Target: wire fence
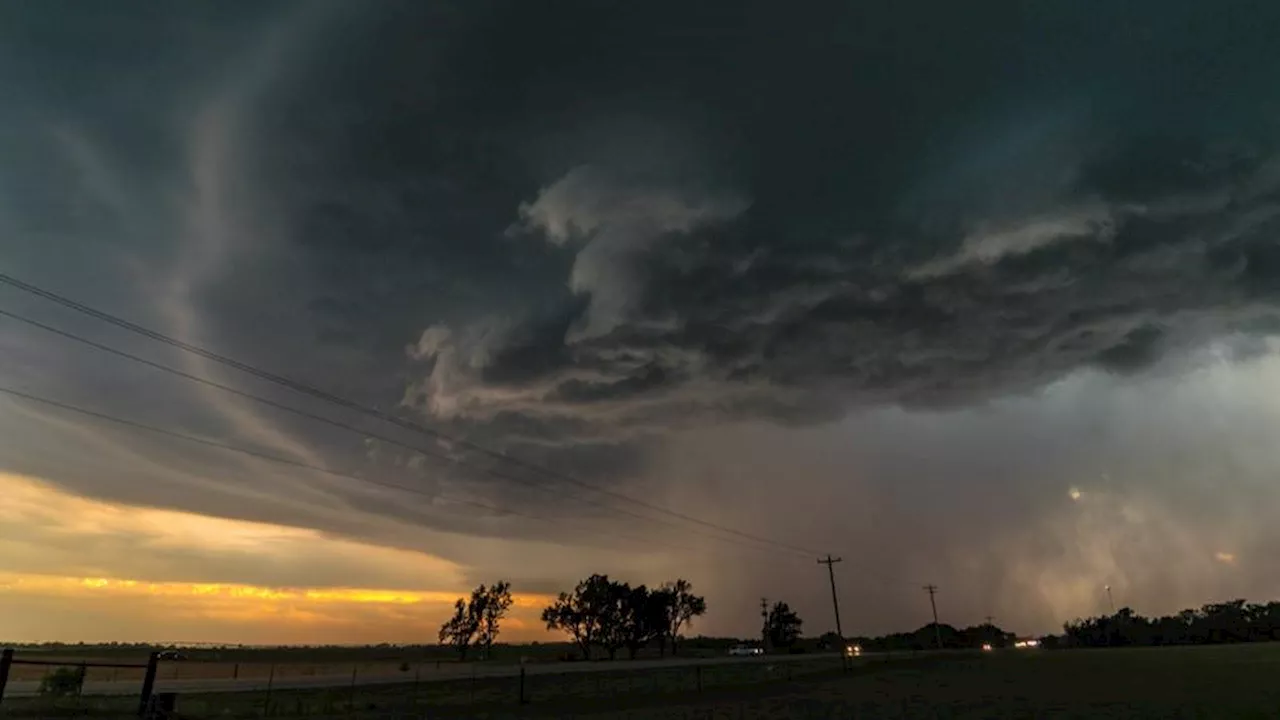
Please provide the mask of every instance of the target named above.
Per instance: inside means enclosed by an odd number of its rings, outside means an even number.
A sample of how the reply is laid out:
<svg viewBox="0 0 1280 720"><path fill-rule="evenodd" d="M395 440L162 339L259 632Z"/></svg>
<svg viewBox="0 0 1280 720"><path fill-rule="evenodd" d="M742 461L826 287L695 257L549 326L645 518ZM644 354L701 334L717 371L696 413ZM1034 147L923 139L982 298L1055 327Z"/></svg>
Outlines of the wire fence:
<svg viewBox="0 0 1280 720"><path fill-rule="evenodd" d="M0 718L84 717L107 718L363 718L488 717L605 712L620 706L664 702L696 702L726 689L764 683L783 683L849 671L862 661L837 655L789 656L691 661L687 660L511 665L476 663L227 663L162 660L154 653L144 662L97 662L90 660L16 657L6 650L0 668Z"/></svg>

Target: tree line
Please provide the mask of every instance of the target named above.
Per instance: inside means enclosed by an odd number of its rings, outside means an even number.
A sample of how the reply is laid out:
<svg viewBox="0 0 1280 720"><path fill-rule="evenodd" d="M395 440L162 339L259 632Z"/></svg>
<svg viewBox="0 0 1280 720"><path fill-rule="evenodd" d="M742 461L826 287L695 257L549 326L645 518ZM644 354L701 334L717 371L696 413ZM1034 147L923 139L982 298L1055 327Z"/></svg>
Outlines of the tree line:
<svg viewBox="0 0 1280 720"><path fill-rule="evenodd" d="M692 585L682 578L653 588L616 581L604 574L592 574L542 610L541 618L549 630L562 632L572 640L584 660L600 649L612 660L624 648L633 659L641 649L655 644L664 657L668 649L675 655L682 632L707 611L705 599L693 593ZM1251 603L1238 599L1185 610L1171 615L1147 618L1126 607L1112 614L1066 622L1063 635L1042 637L1043 647L1097 647L1228 643L1280 640L1280 602ZM817 649L836 649L843 644L857 644L864 651L890 651L1008 647L1016 643L1015 635L989 623L963 628L931 623L913 631L874 637L841 638L828 632L817 639ZM473 647L487 656L512 604L509 582L501 581L491 586L479 585L469 598L458 598L453 616L440 627L439 643L454 647L464 661ZM802 620L785 602L777 602L764 613L760 639L771 648L801 651Z"/></svg>
<svg viewBox="0 0 1280 720"><path fill-rule="evenodd" d="M590 659L594 649L603 649L611 660L624 648L633 659L641 649L655 643L664 657L669 647L674 655L682 632L707 611L705 599L692 593L692 584L682 578L655 588L615 581L603 574L594 574L578 583L572 592L562 592L552 604L543 610L541 617L547 628L565 633L577 646L584 659ZM455 648L463 661L474 647L487 656L500 631L500 625L512 604L509 582L501 581L491 586L480 585L468 597L456 600L454 615L440 627L439 643Z"/></svg>
<svg viewBox="0 0 1280 720"><path fill-rule="evenodd" d="M606 575L594 574L578 583L571 593L562 592L554 602L543 610L541 617L548 629L566 633L578 647L584 659L590 659L594 648L602 648L610 659L614 659L618 651L625 648L632 659L644 647L656 642L661 655L665 656L668 646L675 655L681 631L691 625L694 618L706 613L705 598L693 594L691 584L682 578L652 589L644 585L632 586L627 583L612 580Z"/></svg>
<svg viewBox="0 0 1280 720"><path fill-rule="evenodd" d="M1131 608L1125 607L1111 615L1078 619L1064 625L1064 633L1056 643L1079 647L1136 646L1233 643L1280 640L1280 602L1249 603L1242 598L1226 602L1207 604L1197 609L1186 609L1172 615L1149 618L1136 614Z"/></svg>
<svg viewBox="0 0 1280 720"><path fill-rule="evenodd" d="M848 640L852 644L856 644L865 651L882 652L932 650L938 648L940 642L942 649L978 649L988 645L994 648L1012 647L1016 641L1016 635L990 623L960 628L944 623L938 624L929 623L914 631L893 633L875 637L858 637Z"/></svg>

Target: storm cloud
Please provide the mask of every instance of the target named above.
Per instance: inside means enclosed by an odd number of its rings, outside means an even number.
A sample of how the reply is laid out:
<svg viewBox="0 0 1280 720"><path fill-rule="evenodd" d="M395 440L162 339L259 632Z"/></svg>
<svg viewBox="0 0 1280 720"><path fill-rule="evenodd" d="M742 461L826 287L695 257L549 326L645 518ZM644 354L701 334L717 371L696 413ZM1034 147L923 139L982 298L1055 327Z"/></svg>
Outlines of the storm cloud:
<svg viewBox="0 0 1280 720"><path fill-rule="evenodd" d="M123 429L10 398L0 401L0 468L74 496L304 530L441 558L467 583L506 574L534 592L550 592L595 569L655 581L686 572L723 608L710 630L739 633L756 621L742 598L789 591L805 614L826 613L809 558L675 519L608 493L631 495L710 521L846 555L851 608L868 631L916 622L921 580L946 587L957 613L1001 615L1037 631L1094 608L1096 585L1113 584L1134 601L1198 603L1221 589L1275 592L1258 560L1280 540L1262 519L1280 500L1265 479L1276 458L1257 433L1276 419L1259 390L1275 382L1280 205L1280 56L1272 36L1280 10L1258 5L1021 3L807 3L387 2L119 4L92 11L58 1L0 10L0 87L15 103L0 119L0 261L6 273L132 321L431 428L424 434L372 420L3 287L0 307L199 377L346 423L338 428L131 363L8 317L0 335L2 385L281 458L292 467ZM270 572L239 556L204 561L220 581L265 582ZM336 582L310 563L289 565L291 584ZM134 562L164 582L174 562ZM1189 559L1177 567L1152 564L1168 553Z"/></svg>

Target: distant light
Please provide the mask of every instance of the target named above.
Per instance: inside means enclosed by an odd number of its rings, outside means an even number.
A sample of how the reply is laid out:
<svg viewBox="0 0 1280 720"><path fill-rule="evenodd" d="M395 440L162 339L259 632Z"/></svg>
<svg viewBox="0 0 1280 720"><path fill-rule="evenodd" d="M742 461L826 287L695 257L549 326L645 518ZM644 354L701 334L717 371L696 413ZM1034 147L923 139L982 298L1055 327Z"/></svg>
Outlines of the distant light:
<svg viewBox="0 0 1280 720"><path fill-rule="evenodd" d="M984 643L982 646L982 650L985 651L990 651L993 649L991 644L989 643Z"/></svg>
<svg viewBox="0 0 1280 720"><path fill-rule="evenodd" d="M1232 565L1236 564L1236 557L1233 553L1220 551L1215 554L1215 559L1220 562L1225 564Z"/></svg>
<svg viewBox="0 0 1280 720"><path fill-rule="evenodd" d="M1027 641L1026 642L1026 647L1038 647L1040 643L1038 639L1032 639Z"/></svg>
<svg viewBox="0 0 1280 720"><path fill-rule="evenodd" d="M1075 487L1071 487L1068 492L1070 499L1074 501L1078 501L1081 497L1082 493L1079 489Z"/></svg>

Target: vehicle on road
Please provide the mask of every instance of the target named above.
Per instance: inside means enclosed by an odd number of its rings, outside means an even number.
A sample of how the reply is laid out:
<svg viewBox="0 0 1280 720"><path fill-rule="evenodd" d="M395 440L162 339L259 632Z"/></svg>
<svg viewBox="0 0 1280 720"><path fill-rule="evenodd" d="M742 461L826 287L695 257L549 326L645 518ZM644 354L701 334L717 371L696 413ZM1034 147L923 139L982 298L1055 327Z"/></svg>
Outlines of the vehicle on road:
<svg viewBox="0 0 1280 720"><path fill-rule="evenodd" d="M846 645L845 652L846 657L857 657L861 655L863 649L858 645L856 644Z"/></svg>
<svg viewBox="0 0 1280 720"><path fill-rule="evenodd" d="M764 650L762 647L746 644L738 644L729 649L729 656L759 656L764 655Z"/></svg>

